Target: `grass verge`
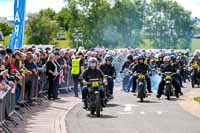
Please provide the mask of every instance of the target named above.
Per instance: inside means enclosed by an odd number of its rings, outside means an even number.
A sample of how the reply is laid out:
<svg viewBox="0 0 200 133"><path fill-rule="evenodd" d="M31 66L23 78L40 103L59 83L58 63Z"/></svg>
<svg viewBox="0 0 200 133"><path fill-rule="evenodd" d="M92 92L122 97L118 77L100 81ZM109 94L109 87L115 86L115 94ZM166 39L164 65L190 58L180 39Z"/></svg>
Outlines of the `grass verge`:
<svg viewBox="0 0 200 133"><path fill-rule="evenodd" d="M199 103L200 103L200 97L195 97L194 100L195 101Z"/></svg>

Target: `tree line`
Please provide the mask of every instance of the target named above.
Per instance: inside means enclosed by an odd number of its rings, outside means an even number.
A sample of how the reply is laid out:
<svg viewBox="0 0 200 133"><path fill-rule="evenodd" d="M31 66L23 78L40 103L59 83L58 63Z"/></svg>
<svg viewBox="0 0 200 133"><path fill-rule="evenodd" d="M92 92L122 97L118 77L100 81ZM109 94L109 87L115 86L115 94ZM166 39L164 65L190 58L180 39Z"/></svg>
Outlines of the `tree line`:
<svg viewBox="0 0 200 133"><path fill-rule="evenodd" d="M64 8L57 13L51 9L42 10L38 13L34 14L29 14L28 20L26 28L27 43L32 44L56 44L55 37L57 32L64 32L72 47L76 47L76 43L87 48L99 46L100 47L114 48L119 47L141 47L164 48L190 48L191 41L194 29L195 29L195 21L191 17L191 12L186 10L174 0L151 0L151 2L147 2L147 0L114 0L110 1L106 0L67 0Z"/></svg>

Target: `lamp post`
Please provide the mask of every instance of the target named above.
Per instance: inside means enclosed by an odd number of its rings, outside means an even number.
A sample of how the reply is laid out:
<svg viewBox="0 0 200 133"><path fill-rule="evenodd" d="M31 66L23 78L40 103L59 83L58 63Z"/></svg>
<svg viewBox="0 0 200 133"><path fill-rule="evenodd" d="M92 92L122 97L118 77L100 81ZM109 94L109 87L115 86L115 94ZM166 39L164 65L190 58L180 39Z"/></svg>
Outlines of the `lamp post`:
<svg viewBox="0 0 200 133"><path fill-rule="evenodd" d="M73 37L76 44L76 49L78 49L79 45L78 47L78 42L80 42L81 41L83 37L82 33L81 33L76 32L72 34Z"/></svg>

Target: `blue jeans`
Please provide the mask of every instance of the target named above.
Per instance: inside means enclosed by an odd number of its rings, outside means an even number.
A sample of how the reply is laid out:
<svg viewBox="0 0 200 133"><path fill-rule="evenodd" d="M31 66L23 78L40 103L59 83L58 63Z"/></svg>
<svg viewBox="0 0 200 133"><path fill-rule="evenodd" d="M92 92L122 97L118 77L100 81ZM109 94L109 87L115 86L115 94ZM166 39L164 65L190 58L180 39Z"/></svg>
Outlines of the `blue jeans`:
<svg viewBox="0 0 200 133"><path fill-rule="evenodd" d="M161 80L161 76L157 75L159 74L155 74L151 76L151 84L152 82L151 86L153 90L157 90L160 82Z"/></svg>
<svg viewBox="0 0 200 133"><path fill-rule="evenodd" d="M16 93L15 91L16 98L15 96L16 100L15 98L16 101L16 104L19 102L21 94L21 85L17 84L16 89Z"/></svg>
<svg viewBox="0 0 200 133"><path fill-rule="evenodd" d="M88 86L84 86L82 89L82 98L83 100L87 100L89 93L88 89L89 91L89 87ZM99 87L100 96L103 100L105 97L105 88L103 86L103 85Z"/></svg>
<svg viewBox="0 0 200 133"><path fill-rule="evenodd" d="M128 81L126 91L129 92L132 86L133 82L133 76L130 76Z"/></svg>
<svg viewBox="0 0 200 133"><path fill-rule="evenodd" d="M112 95L113 95L114 82L113 79L109 78L108 79L108 93Z"/></svg>
<svg viewBox="0 0 200 133"><path fill-rule="evenodd" d="M122 89L125 91L127 91L128 84L130 77L131 76L127 75L125 76L124 76L122 85Z"/></svg>

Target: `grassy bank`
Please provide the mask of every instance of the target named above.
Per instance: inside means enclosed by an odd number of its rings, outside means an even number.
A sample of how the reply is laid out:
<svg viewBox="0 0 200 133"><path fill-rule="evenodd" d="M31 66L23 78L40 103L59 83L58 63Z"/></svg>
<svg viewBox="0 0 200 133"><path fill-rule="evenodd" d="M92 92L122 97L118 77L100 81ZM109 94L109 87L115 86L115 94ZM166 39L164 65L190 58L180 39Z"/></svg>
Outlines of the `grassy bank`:
<svg viewBox="0 0 200 133"><path fill-rule="evenodd" d="M200 97L195 97L194 100L195 101L199 103L200 103Z"/></svg>
<svg viewBox="0 0 200 133"><path fill-rule="evenodd" d="M200 49L200 39L193 39L192 42L192 46L191 44L192 51L197 50L195 49Z"/></svg>
<svg viewBox="0 0 200 133"><path fill-rule="evenodd" d="M55 38L54 42L55 41L57 47L62 48L67 48L71 46L72 46L72 42L68 39L64 40L56 40ZM196 50L197 49L199 49L200 51L200 39L193 39L192 42L191 46L192 52ZM148 41L150 40L145 40L143 44L140 45L141 48L147 48L145 49L153 48L152 46L152 42ZM4 45L7 46L8 46L10 40L10 36L6 36L5 38ZM26 45L27 41L26 36L24 40L24 41ZM0 43L4 43L2 42L0 42ZM67 39L67 34L66 37Z"/></svg>

